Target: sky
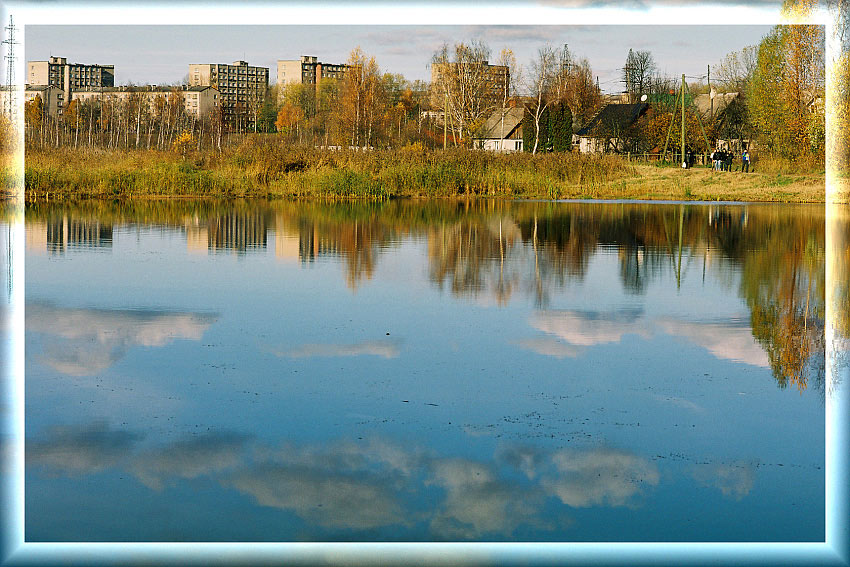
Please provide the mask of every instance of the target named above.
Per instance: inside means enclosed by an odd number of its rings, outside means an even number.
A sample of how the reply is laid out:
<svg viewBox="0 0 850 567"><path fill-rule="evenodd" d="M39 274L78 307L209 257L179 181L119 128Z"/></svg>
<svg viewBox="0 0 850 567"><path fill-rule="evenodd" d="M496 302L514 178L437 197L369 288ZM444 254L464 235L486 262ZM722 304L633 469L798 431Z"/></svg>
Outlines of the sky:
<svg viewBox="0 0 850 567"><path fill-rule="evenodd" d="M229 63L239 60L270 69L270 82L276 81L278 59L296 59L303 55L312 55L326 63L344 63L353 48L360 46L367 55L374 56L382 72L397 73L412 81L430 79L429 63L432 56L444 43L451 45L460 41L481 40L489 46L493 63L503 48L512 49L521 65L527 68L540 47L550 45L559 49L566 43L574 56L588 59L603 91L609 93L622 92L621 70L630 49L651 51L660 73L678 77L684 73L691 79L706 75L709 64L714 68L729 53L757 43L770 29L771 25L453 25L380 25L238 25L230 26L208 25L183 26L147 25L25 25L25 60L46 60L50 55L67 57L69 63L114 64L117 84L169 84L184 81L190 63ZM706 9L708 15L727 8L719 7Z"/></svg>

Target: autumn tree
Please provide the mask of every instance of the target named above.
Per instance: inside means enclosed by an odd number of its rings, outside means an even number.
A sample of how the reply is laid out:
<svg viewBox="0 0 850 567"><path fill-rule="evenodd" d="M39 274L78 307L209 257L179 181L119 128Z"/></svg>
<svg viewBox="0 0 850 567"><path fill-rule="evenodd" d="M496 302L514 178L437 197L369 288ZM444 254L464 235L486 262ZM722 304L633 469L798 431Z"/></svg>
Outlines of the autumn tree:
<svg viewBox="0 0 850 567"><path fill-rule="evenodd" d="M602 106L602 95L593 78L593 74L588 60L584 58L580 60L572 62L568 69L563 99L569 107L574 120L578 128L586 126Z"/></svg>
<svg viewBox="0 0 850 567"><path fill-rule="evenodd" d="M383 114L384 98L379 68L374 57L368 57L358 46L351 53L347 63L347 69L343 77L340 92L340 112L344 129L349 145L353 147L368 147L373 145L376 123Z"/></svg>
<svg viewBox="0 0 850 567"><path fill-rule="evenodd" d="M33 99L25 102L25 126L28 139L33 140L37 134L39 143L43 143L43 129L45 118L44 104L40 95L36 95Z"/></svg>
<svg viewBox="0 0 850 567"><path fill-rule="evenodd" d="M291 135L297 132L297 127L305 117L301 108L289 102L285 102L281 106L276 118L275 125L278 132L285 135Z"/></svg>
<svg viewBox="0 0 850 567"><path fill-rule="evenodd" d="M806 154L822 155L824 149L825 43L824 29L820 26L796 24L775 26L759 45L757 62L753 78L749 104L752 121L758 132L760 141L769 150L792 160ZM801 2L796 8L802 10L811 9Z"/></svg>
<svg viewBox="0 0 850 567"><path fill-rule="evenodd" d="M715 86L720 90L726 92L736 92L744 94L749 92L750 84L755 72L758 61L758 46L746 46L742 50L732 52L726 55L719 65L712 68Z"/></svg>
<svg viewBox="0 0 850 567"><path fill-rule="evenodd" d="M446 43L432 56L432 105L443 112L445 117L455 134L454 138L467 146L471 141L472 135L494 109L498 107L498 95L493 94L499 90L493 86L494 75L499 72L492 69L487 63L491 52L484 43L473 41L468 44L462 43L456 44L451 50Z"/></svg>

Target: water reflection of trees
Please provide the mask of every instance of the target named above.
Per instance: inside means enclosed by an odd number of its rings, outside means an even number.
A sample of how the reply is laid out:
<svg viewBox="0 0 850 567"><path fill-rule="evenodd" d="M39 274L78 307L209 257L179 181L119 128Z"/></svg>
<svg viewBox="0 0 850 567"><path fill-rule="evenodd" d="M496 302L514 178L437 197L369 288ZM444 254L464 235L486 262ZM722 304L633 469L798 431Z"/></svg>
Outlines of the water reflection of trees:
<svg viewBox="0 0 850 567"><path fill-rule="evenodd" d="M447 281L452 292L458 296L469 292L475 293L489 290L500 305L507 304L520 277L513 263L506 263L507 259L513 256L513 247L520 237L519 229L510 217L500 217L481 223L465 220L453 223L440 223L427 231L429 273L431 280L441 287Z"/></svg>
<svg viewBox="0 0 850 567"><path fill-rule="evenodd" d="M530 296L538 307L545 307L554 292L584 281L595 254L616 252L620 282L625 293L644 294L657 281L671 279L679 285L687 278L704 277L707 270L738 285L740 295L750 310L752 333L766 351L779 386L807 387L812 374L819 388L823 386L825 278L825 215L821 207L793 206L730 206L605 203L594 204L529 202L451 201L322 204L284 201L186 202L159 201L132 203L88 203L60 206L40 205L27 208L28 225L45 227L58 217L70 226L97 226L96 234L112 236L112 225L150 225L171 227L187 234L187 246L203 251L231 251L242 255L274 245L277 257L296 259L306 266L325 256L342 260L347 285L353 289L373 276L384 250L409 235L426 242L429 279L459 297L469 296L505 305L518 294ZM847 273L848 258L838 272Z"/></svg>

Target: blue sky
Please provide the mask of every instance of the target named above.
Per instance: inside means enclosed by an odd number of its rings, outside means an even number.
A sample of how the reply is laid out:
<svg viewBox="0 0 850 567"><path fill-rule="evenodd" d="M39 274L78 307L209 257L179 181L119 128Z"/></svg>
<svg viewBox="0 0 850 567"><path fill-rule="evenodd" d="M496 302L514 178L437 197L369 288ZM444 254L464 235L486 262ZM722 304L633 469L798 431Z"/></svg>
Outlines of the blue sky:
<svg viewBox="0 0 850 567"><path fill-rule="evenodd" d="M402 74L409 80L429 80L428 64L432 55L442 44L481 39L491 48L493 61L503 47L513 49L520 64L527 66L539 47L547 44L557 47L567 44L575 56L588 58L604 92L621 91L620 70L630 49L651 51L660 71L672 75L702 76L709 65L716 66L726 54L757 43L770 29L769 25L453 25L377 25L267 26L217 25L173 26L151 25L27 25L25 29L25 60L44 60L50 55L67 57L69 62L115 64L117 83L164 84L183 81L189 63L220 63L243 59L254 65L270 67L270 80L276 80L276 60L314 55L329 63L344 63L353 47L360 46L367 54L375 56L382 71ZM727 8L716 6L706 9L706 14L715 17ZM728 8L731 16L736 13L735 8Z"/></svg>

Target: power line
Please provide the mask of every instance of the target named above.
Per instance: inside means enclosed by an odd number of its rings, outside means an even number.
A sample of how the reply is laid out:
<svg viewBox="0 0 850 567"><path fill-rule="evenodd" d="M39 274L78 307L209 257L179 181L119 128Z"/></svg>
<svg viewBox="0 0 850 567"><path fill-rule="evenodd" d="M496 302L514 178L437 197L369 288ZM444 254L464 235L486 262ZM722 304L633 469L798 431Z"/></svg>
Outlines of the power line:
<svg viewBox="0 0 850 567"><path fill-rule="evenodd" d="M6 102L6 114L11 121L15 107L13 86L14 82L14 63L15 61L14 46L19 43L14 40L15 28L11 14L9 24L5 29L8 33L8 37L1 43L7 46L7 54L5 57L7 64L7 74L6 87L7 91Z"/></svg>

